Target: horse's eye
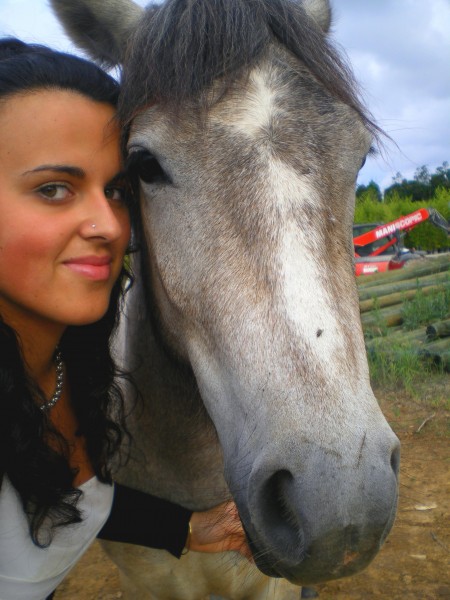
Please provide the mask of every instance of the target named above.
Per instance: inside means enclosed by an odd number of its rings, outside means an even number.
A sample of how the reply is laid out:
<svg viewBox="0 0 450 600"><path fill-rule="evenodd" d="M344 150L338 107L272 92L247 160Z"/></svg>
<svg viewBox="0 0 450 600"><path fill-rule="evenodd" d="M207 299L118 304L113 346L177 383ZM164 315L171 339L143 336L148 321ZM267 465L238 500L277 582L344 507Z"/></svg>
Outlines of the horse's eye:
<svg viewBox="0 0 450 600"><path fill-rule="evenodd" d="M378 153L376 146L372 145L369 149L367 153L364 157L362 161L359 169L361 170L364 166L368 157L375 157L379 154Z"/></svg>
<svg viewBox="0 0 450 600"><path fill-rule="evenodd" d="M144 150L132 152L130 155L127 162L127 168L132 178L138 178L144 182L149 184L158 183L172 183L170 178L161 166L157 159L149 152Z"/></svg>

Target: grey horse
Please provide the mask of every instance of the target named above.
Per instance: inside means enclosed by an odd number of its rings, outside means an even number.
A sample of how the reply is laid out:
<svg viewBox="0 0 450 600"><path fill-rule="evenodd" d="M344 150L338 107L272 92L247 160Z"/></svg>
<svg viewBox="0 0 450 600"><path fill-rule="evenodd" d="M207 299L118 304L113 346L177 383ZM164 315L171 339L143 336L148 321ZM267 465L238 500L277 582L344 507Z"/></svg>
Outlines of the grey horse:
<svg viewBox="0 0 450 600"><path fill-rule="evenodd" d="M110 543L107 550L119 566L127 597L135 599L199 600L213 594L232 599L288 599L300 596L297 586L350 575L365 567L374 558L392 525L397 508L399 443L385 420L371 391L352 263L352 229L355 183L358 171L379 132L360 101L353 78L329 40L330 8L327 0L171 0L144 10L129 0L52 0L52 5L74 41L105 65L123 64L123 89L119 112L132 173L140 187L142 236L136 284L129 297L118 346L123 365L134 372L145 405L130 418L134 442L132 459L120 475L122 482L201 511L231 496L235 499L257 566L234 554L206 556L191 552L179 561L164 552Z"/></svg>

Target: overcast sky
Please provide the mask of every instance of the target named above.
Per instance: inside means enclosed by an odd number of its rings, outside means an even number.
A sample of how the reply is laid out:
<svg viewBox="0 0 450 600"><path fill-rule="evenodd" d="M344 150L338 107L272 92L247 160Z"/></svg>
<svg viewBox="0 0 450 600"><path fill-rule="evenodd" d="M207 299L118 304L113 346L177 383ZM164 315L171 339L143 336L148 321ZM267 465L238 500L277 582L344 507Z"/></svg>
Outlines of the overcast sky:
<svg viewBox="0 0 450 600"><path fill-rule="evenodd" d="M333 29L334 38L346 51L363 90L367 105L379 124L397 144L388 144L384 155L369 159L360 174L359 182L367 184L372 178L383 189L390 185L395 174L400 171L406 178L412 178L417 167L427 165L431 171L450 159L450 0L332 0L335 19ZM53 17L46 0L0 0L0 35L15 35L27 41L41 42L62 50L76 52L75 48L65 37L60 26ZM139 4L145 5L147 0L139 0Z"/></svg>

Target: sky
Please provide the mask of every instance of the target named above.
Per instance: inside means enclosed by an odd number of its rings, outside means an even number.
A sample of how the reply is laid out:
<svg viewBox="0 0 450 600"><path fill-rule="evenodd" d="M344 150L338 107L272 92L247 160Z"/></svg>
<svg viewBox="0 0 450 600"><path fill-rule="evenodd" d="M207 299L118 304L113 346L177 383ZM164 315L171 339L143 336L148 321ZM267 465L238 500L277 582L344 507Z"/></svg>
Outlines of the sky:
<svg viewBox="0 0 450 600"><path fill-rule="evenodd" d="M373 179L383 190L391 184L395 175L400 172L407 179L413 178L416 169L426 164L432 173L445 161L450 161L450 0L331 0L334 14L332 37L345 52L359 82L365 102L377 123L393 141L386 141L381 152L375 157L369 157L359 176L358 183L367 185ZM79 52L65 36L62 29L53 16L46 0L0 0L0 35L14 35L26 41L44 43L64 51ZM148 0L138 0L144 7Z"/></svg>

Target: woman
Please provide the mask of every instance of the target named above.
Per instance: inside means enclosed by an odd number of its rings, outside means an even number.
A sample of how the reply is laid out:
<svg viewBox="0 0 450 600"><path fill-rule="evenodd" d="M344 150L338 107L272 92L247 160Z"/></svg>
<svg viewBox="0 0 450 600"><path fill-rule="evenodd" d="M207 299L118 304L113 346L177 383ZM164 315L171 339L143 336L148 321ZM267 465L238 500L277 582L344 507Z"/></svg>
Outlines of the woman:
<svg viewBox="0 0 450 600"><path fill-rule="evenodd" d="M112 483L111 464L126 433L122 393L114 380L120 376L111 359L109 345L127 275L122 262L130 237L130 196L121 164L118 127L114 119L118 90L116 82L93 64L76 57L9 39L0 41L0 486L0 599L42 600L52 592L96 536L166 549L179 557L184 548L210 552L234 549L249 554L234 504L228 503L204 513L194 513L157 498Z"/></svg>

